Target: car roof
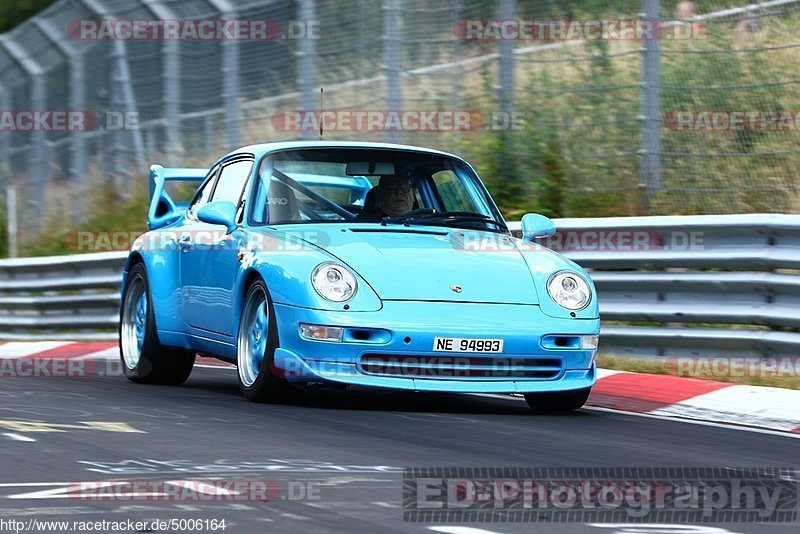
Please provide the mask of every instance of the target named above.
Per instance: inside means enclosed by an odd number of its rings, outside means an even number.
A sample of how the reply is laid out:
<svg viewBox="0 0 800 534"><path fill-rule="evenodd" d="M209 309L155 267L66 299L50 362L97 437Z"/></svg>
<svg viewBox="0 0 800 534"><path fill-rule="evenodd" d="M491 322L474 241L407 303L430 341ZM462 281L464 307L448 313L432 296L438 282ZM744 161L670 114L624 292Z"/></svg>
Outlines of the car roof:
<svg viewBox="0 0 800 534"><path fill-rule="evenodd" d="M248 145L233 151L225 156L226 158L238 154L252 154L259 157L271 152L289 149L318 148L354 148L394 150L420 152L461 159L459 156L445 152L423 147L408 145L384 143L345 141L292 141L267 143Z"/></svg>

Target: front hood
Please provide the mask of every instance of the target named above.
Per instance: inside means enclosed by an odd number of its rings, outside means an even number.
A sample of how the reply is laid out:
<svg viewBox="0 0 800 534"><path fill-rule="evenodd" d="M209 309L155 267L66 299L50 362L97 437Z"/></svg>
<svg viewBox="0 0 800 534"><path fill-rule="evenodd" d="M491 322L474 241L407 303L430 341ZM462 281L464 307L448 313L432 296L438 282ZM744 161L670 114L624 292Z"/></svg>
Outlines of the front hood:
<svg viewBox="0 0 800 534"><path fill-rule="evenodd" d="M461 302L537 304L538 299L529 267L519 250L507 236L490 232L462 231L442 228L389 226L379 227L373 224L354 225L344 227L334 226L321 230L317 227L311 232L300 226L281 226L280 230L322 248L356 271L375 291L382 300L456 301Z"/></svg>

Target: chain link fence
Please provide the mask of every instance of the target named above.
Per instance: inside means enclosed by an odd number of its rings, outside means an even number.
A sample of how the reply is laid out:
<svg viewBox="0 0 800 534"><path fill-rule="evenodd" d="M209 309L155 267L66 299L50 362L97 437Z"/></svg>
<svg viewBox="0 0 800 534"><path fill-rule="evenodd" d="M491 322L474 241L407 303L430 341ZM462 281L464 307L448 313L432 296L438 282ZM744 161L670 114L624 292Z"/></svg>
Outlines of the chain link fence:
<svg viewBox="0 0 800 534"><path fill-rule="evenodd" d="M319 110L334 114L323 139L386 140L446 149L474 162L510 220L529 210L560 217L654 214L797 212L800 120L800 41L794 31L800 22L800 1L780 0L747 5L743 0L644 1L574 0L560 1L470 0L62 0L0 38L0 110L5 110L0 135L0 175L4 186L17 189L21 239L32 239L53 224L75 227L109 198L134 199L144 190L147 165L208 166L228 150L252 143L300 138L319 139ZM173 39L102 34L103 21L119 31L121 21L174 21L180 26L192 21L267 21L267 38L187 37ZM393 126L384 120L369 128L347 122L359 113L385 117L396 110L412 116L466 114L467 126ZM81 112L81 127L20 128L20 112Z"/></svg>

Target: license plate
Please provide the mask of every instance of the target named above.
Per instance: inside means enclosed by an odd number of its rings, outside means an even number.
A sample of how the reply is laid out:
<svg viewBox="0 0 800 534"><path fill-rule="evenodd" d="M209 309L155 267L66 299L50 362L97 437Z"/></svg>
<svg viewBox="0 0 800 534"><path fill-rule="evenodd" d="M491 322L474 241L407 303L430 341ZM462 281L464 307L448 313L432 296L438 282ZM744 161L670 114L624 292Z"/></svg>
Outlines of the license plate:
<svg viewBox="0 0 800 534"><path fill-rule="evenodd" d="M458 352L499 353L503 351L503 339L460 338L448 338L434 337L433 351Z"/></svg>

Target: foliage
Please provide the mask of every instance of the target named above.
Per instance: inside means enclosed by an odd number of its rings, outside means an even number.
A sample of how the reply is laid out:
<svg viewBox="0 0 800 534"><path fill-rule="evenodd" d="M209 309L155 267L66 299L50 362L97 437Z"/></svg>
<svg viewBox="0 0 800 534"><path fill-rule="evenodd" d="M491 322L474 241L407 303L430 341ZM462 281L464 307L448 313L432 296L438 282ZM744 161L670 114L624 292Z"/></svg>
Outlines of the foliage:
<svg viewBox="0 0 800 534"><path fill-rule="evenodd" d="M112 186L106 185L96 189L94 197L86 209L92 214L86 222L76 226L64 225L64 221L54 218L45 221L45 230L40 240L31 242L22 247L21 256L38 256L72 254L83 252L107 252L111 250L101 248L96 250L75 250L74 233L80 231L103 232L120 232L143 233L147 230L146 221L148 203L146 190L142 187L136 189L129 199L121 200Z"/></svg>
<svg viewBox="0 0 800 534"><path fill-rule="evenodd" d="M4 2L0 9L0 33L7 31L29 18L55 2L57 0L15 0L8 2Z"/></svg>

